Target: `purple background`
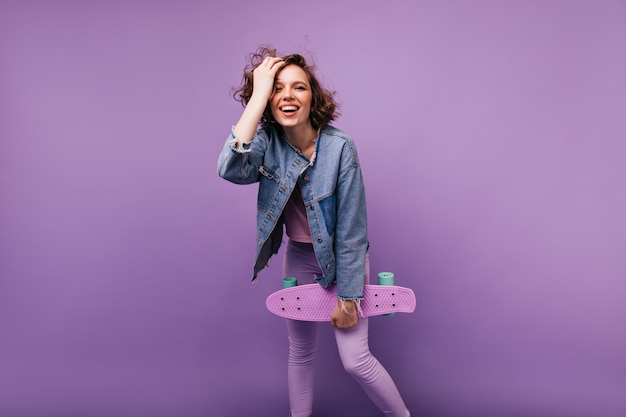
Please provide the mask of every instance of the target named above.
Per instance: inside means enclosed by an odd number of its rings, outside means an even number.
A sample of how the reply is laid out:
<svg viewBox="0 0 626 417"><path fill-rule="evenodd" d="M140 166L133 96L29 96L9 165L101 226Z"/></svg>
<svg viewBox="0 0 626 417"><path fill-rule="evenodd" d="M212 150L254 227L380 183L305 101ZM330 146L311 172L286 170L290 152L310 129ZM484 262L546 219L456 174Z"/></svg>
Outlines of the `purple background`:
<svg viewBox="0 0 626 417"><path fill-rule="evenodd" d="M286 416L286 331L283 321L264 310L265 296L280 287L281 252L255 285L249 283L254 252L255 186L239 187L217 178L216 155L242 108L228 94L240 79L246 55L262 43L272 43L284 53L300 51L315 56L323 82L337 91L344 112L336 125L353 135L359 148L367 187L373 272L394 271L397 284L413 287L419 300L415 314L371 319L371 348L395 378L414 416L623 417L626 413L626 256L626 3L622 1L413 1L233 1L220 3L207 1L1 1L0 11L0 417L63 416ZM323 327L318 364L316 416L379 416L356 384L341 370L330 328Z"/></svg>

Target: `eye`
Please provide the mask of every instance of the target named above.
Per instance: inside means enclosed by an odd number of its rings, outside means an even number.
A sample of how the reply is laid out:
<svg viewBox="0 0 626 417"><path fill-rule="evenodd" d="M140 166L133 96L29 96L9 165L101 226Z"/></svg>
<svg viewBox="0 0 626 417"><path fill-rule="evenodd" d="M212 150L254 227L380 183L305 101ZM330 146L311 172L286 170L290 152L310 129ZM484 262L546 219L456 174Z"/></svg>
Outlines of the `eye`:
<svg viewBox="0 0 626 417"><path fill-rule="evenodd" d="M282 87L278 86L275 86L274 91L277 92L282 91Z"/></svg>
<svg viewBox="0 0 626 417"><path fill-rule="evenodd" d="M297 90L303 91L307 89L306 88L305 86L297 86L296 89Z"/></svg>

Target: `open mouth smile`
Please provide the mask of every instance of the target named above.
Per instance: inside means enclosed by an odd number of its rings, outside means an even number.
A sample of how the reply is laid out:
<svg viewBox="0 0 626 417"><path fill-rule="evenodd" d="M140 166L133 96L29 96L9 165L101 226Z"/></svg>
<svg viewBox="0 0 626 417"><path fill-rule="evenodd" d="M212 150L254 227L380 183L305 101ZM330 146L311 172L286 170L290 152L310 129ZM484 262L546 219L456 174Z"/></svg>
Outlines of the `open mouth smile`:
<svg viewBox="0 0 626 417"><path fill-rule="evenodd" d="M287 105L279 107L279 110L286 116L290 116L296 113L299 109L299 107L295 105Z"/></svg>

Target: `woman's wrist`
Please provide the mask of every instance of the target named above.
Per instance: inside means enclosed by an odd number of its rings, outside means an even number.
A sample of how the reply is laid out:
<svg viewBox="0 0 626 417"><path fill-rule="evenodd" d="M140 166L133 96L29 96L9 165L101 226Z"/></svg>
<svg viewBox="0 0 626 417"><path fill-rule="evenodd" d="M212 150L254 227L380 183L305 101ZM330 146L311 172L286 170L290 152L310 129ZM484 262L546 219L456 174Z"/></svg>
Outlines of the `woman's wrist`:
<svg viewBox="0 0 626 417"><path fill-rule="evenodd" d="M356 310L356 304L354 300L350 300L338 299L338 306L340 306L342 311L345 313L350 314L354 313Z"/></svg>

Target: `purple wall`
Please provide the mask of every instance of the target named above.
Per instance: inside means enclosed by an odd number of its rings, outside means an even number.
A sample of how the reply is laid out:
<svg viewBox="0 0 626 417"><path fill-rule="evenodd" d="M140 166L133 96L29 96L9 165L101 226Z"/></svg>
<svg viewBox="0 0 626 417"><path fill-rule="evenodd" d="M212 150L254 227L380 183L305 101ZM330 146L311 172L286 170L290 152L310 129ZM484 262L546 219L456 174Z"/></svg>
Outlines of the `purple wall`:
<svg viewBox="0 0 626 417"><path fill-rule="evenodd" d="M280 286L280 254L255 286L249 283L254 247L255 187L238 187L217 178L215 164L222 143L242 109L229 97L229 88L239 82L246 54L268 41L284 52L307 51L314 55L327 85L337 90L344 116L335 124L353 135L359 147L368 192L372 271L393 270L398 284L413 287L419 300L415 314L371 319L371 348L394 376L415 416L623 417L626 413L626 302L626 186L626 5L625 1L473 2L342 2L323 0L312 3L277 1L230 1L218 6L209 1L153 2L1 1L0 12L0 417L128 417L286 415L286 326L264 309L265 297ZM316 415L373 417L379 414L340 367L329 327L321 338Z"/></svg>

